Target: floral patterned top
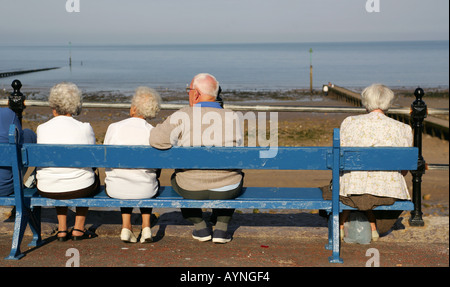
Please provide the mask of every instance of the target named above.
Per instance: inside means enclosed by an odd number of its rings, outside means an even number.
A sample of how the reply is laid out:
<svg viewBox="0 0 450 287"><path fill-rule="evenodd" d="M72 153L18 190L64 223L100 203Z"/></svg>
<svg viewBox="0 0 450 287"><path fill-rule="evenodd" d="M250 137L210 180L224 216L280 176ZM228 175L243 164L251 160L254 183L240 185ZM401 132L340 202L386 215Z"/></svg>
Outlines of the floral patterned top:
<svg viewBox="0 0 450 287"><path fill-rule="evenodd" d="M399 147L411 147L413 142L412 130L410 126L390 118L383 114L378 112L370 112L372 113L361 115L348 117L342 122L340 130L341 140L341 146L368 147L380 147L384 146ZM340 178L340 196L347 196L357 194L369 194L378 196L409 200L410 197L404 177L399 171L352 171L343 173Z"/></svg>

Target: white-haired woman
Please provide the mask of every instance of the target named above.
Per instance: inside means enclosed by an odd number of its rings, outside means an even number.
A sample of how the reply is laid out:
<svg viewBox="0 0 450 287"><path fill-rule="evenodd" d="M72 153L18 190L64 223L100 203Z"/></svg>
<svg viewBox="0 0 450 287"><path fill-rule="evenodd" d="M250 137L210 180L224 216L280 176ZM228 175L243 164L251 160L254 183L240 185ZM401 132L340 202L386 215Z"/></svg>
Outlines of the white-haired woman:
<svg viewBox="0 0 450 287"><path fill-rule="evenodd" d="M81 92L74 83L63 82L52 87L48 101L54 117L45 123L37 126L37 144L95 144L95 136L92 128L89 123L83 123L73 118L74 115L78 115L81 111L82 103ZM56 199L69 199L94 196L99 190L99 179L92 168L76 168L46 167L44 168L37 168L37 187L41 196ZM58 230L57 237L59 241L66 241L71 235L73 240L80 240L95 237L95 234L85 229L85 221L88 210L88 207L77 207L76 211L75 226L70 234L67 225L67 215L68 207L56 207L58 222Z"/></svg>
<svg viewBox="0 0 450 287"><path fill-rule="evenodd" d="M392 105L395 99L393 91L381 84L374 84L362 90L362 103L368 113L363 115L353 116L348 117L342 122L340 130L341 140L341 146L366 147L410 147L413 143L412 127L388 117L385 114ZM366 212L372 228L372 240L377 240L380 234L388 231L400 214L396 212L390 215L377 215L373 208L380 205L391 205L397 200L411 200L404 177L408 171L353 171L343 173L340 178L340 200L346 204ZM349 211L344 211L341 217L341 238L343 235L343 223L348 219ZM388 220L383 221L381 217Z"/></svg>
<svg viewBox="0 0 450 287"><path fill-rule="evenodd" d="M104 144L109 145L149 145L149 137L153 126L145 120L154 118L159 111L161 99L158 93L153 89L146 87L138 87L132 100L130 111L130 118L111 124L108 128L105 137ZM105 170L106 176L105 180L106 190L108 196L121 199L139 199L150 198L156 195L159 188L159 170L151 169L122 169L114 168ZM122 218L122 228L120 237L122 241L127 242L136 243L137 239L132 230L131 220L132 208L121 208ZM141 243L151 242L152 238L150 220L152 208L140 208L142 219L142 229L140 239Z"/></svg>

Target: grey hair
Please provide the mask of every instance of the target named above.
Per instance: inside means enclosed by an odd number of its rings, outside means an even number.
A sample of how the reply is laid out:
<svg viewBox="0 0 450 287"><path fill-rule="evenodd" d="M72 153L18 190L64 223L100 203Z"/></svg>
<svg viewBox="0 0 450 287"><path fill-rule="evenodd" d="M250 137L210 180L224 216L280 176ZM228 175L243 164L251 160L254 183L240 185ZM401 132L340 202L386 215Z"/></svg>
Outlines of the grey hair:
<svg viewBox="0 0 450 287"><path fill-rule="evenodd" d="M82 107L82 93L76 85L72 83L68 82L63 82L56 85L51 88L48 100L50 108L55 110L60 115L64 115L68 114L73 115L79 115L81 111Z"/></svg>
<svg viewBox="0 0 450 287"><path fill-rule="evenodd" d="M215 77L210 74L206 73L200 73L194 77L193 84L193 88L199 89L198 90L202 93L211 96L215 98L217 97L219 88L219 83ZM205 80L209 77L212 78L215 84L211 85L210 81Z"/></svg>
<svg viewBox="0 0 450 287"><path fill-rule="evenodd" d="M372 84L372 85L364 89L361 94L362 98L362 104L366 109L366 110L370 112L374 110L379 109L386 111L391 107L395 99L395 95L393 91L384 85L382 84Z"/></svg>
<svg viewBox="0 0 450 287"><path fill-rule="evenodd" d="M142 116L146 119L154 118L160 110L161 98L158 92L151 88L143 86L136 88L132 101L131 105L136 107L136 111L138 116Z"/></svg>

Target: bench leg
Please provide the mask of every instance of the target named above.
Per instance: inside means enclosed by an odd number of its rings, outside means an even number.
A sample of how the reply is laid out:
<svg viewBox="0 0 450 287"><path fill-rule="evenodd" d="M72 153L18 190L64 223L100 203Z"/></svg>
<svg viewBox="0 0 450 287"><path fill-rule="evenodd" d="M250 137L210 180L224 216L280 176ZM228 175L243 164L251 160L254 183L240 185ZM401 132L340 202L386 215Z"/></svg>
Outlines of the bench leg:
<svg viewBox="0 0 450 287"><path fill-rule="evenodd" d="M330 213L328 213L329 215L328 222L328 244L325 245L325 249L327 250L331 250L333 249L332 238L332 222Z"/></svg>
<svg viewBox="0 0 450 287"><path fill-rule="evenodd" d="M23 257L25 255L20 251L20 247L23 237L27 224L29 216L28 215L28 211L24 210L26 211L16 208L16 213L15 220L13 237L12 242L11 251L9 256L4 259L11 260L17 260Z"/></svg>
<svg viewBox="0 0 450 287"><path fill-rule="evenodd" d="M340 248L339 227L339 213L337 212L332 212L332 213L329 220L329 224L330 224L331 221L331 226L329 225L329 244L331 244L332 250L332 256L329 257L329 262L332 263L343 263L343 259L341 258L340 257ZM330 231L331 229L331 233L330 235Z"/></svg>
<svg viewBox="0 0 450 287"><path fill-rule="evenodd" d="M33 234L33 237L31 243L27 246L39 246L42 244L41 235L41 207L33 207L30 218L29 222L30 224L30 228Z"/></svg>

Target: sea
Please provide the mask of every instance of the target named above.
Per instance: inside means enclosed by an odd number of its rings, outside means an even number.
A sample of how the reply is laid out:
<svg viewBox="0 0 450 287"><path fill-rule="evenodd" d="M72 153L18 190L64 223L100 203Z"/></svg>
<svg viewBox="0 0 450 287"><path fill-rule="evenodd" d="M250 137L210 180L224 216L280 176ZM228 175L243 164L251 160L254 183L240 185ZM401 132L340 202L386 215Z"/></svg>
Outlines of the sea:
<svg viewBox="0 0 450 287"><path fill-rule="evenodd" d="M243 93L254 93L256 101L265 101L274 100L274 94L285 94L289 91L310 88L310 69L312 65L313 90L321 90L323 85L329 83L355 90L360 90L373 83L382 83L392 88L428 88L449 89L449 41L394 41L389 42L288 43L214 44L126 45L84 45L73 43L58 45L10 45L0 44L0 72L14 71L58 67L58 69L19 75L0 79L0 88L6 91L12 91L11 84L17 77L22 83L24 91L29 91L28 96L33 99L45 99L51 87L59 82L68 81L76 83L93 102L97 99L109 101L131 97L135 88L142 85L151 87L159 91L168 102L182 102L186 99L185 88L195 74L205 72L213 74L218 80L222 89L229 95ZM271 95L270 99L263 95Z"/></svg>

